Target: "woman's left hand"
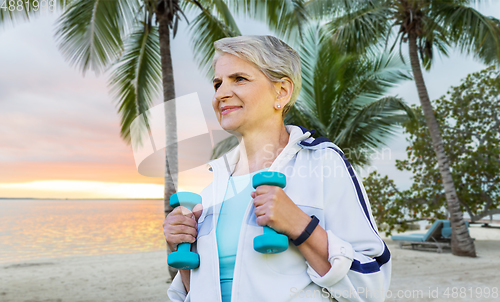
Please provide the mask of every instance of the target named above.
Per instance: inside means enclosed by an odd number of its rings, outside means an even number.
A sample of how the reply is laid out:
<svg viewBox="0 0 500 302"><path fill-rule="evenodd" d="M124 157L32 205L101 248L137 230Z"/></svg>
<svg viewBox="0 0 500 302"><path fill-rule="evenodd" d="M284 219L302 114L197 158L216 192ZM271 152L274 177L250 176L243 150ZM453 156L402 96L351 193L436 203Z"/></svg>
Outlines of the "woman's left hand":
<svg viewBox="0 0 500 302"><path fill-rule="evenodd" d="M254 212L257 217L257 224L262 226L266 225L278 232L286 235L293 240L297 238L300 235L311 220L311 217L300 209L288 196L281 187L266 185L261 185L253 192L251 194L255 208Z"/></svg>

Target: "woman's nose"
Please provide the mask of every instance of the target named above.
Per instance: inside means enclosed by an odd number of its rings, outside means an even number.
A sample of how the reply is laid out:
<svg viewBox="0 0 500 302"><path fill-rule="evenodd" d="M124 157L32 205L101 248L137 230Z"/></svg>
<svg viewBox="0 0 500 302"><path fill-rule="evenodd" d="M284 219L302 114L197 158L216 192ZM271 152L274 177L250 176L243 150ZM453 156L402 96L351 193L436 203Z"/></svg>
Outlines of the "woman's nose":
<svg viewBox="0 0 500 302"><path fill-rule="evenodd" d="M233 93L232 92L231 88L229 86L231 85L227 85L223 83L220 83L219 86L216 91L214 97L218 100L220 101L226 98L231 97Z"/></svg>

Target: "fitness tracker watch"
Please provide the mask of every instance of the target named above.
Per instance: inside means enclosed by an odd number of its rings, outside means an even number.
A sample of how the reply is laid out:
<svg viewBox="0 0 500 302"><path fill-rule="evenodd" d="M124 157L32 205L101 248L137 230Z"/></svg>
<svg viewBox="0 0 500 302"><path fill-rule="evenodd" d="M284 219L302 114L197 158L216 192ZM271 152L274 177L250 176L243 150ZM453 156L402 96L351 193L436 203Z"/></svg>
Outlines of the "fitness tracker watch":
<svg viewBox="0 0 500 302"><path fill-rule="evenodd" d="M294 240L292 240L292 243L296 246L298 246L308 239L309 237L317 226L319 222L319 220L316 216L312 215L311 217L312 219L300 236L298 237Z"/></svg>

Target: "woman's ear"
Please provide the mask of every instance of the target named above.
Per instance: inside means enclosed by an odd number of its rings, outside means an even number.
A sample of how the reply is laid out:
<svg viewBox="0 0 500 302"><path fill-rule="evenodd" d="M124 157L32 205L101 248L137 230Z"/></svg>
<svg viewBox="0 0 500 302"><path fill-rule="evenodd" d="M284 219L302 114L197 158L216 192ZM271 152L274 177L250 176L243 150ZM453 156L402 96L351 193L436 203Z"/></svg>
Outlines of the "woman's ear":
<svg viewBox="0 0 500 302"><path fill-rule="evenodd" d="M290 100L293 90L294 86L292 80L288 77L283 77L280 82L275 83L275 87L277 92L277 101L281 106L281 108L284 108L285 106Z"/></svg>

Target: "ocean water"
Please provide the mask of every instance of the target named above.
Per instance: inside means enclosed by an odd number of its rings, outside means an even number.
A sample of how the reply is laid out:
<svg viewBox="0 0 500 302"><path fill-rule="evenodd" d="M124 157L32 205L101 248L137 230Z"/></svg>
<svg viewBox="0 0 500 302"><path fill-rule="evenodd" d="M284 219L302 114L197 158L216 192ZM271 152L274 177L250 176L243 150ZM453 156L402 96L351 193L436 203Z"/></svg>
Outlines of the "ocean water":
<svg viewBox="0 0 500 302"><path fill-rule="evenodd" d="M80 256L119 253L129 253L166 250L166 246L162 224L164 219L163 200L74 200L0 199L0 263L17 262L28 260L70 256Z"/></svg>

